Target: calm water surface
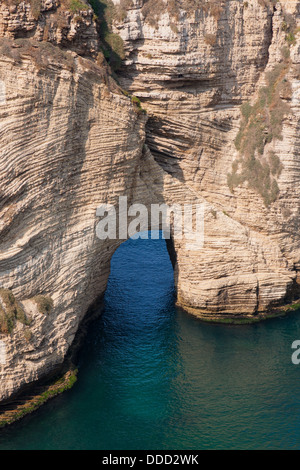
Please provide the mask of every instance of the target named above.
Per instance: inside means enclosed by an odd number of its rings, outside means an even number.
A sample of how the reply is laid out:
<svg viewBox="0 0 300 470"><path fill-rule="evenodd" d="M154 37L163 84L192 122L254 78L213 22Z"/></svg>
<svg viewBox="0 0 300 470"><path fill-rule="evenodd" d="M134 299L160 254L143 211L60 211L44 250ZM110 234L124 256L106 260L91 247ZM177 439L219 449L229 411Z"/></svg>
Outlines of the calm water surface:
<svg viewBox="0 0 300 470"><path fill-rule="evenodd" d="M249 326L229 326L205 324L174 307L173 272L163 240L129 240L120 247L113 257L105 311L102 317L91 325L80 358L78 382L72 390L46 404L42 409L10 428L0 431L0 449L63 449L146 450L165 449L169 450L188 449L300 449L300 368L291 363L291 343L300 337L300 314Z"/></svg>

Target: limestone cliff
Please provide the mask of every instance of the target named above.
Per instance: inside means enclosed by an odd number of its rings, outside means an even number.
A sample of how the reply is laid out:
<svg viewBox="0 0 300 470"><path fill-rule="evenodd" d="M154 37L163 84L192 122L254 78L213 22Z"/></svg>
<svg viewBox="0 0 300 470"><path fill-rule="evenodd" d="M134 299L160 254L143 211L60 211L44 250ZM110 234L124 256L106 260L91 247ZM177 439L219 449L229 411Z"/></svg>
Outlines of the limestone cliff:
<svg viewBox="0 0 300 470"><path fill-rule="evenodd" d="M179 2L186 10L174 9L174 2L163 3L133 1L124 21L114 26L125 42L126 60L120 73L122 85L140 98L149 115L147 126L147 143L157 163L178 181L183 200L188 187L213 207L206 220L205 246L201 253L187 253L179 246L177 250L177 282L179 303L188 308L195 308L203 312L239 312L257 313L299 292L297 286L300 248L298 232L299 222L299 103L300 82L299 67L300 55L299 21L300 3L296 1L276 2L263 1ZM248 106L248 128L240 112L243 103L246 115ZM264 93L268 96L266 105L260 105ZM201 5L197 10L193 9L194 4ZM244 138L243 145L236 140ZM269 177L270 173L279 175Z"/></svg>
<svg viewBox="0 0 300 470"><path fill-rule="evenodd" d="M138 202L149 206L154 203L203 203L205 208L205 237L203 250L188 250L182 240L174 240L169 247L173 255L178 304L198 315L258 315L273 308L299 298L300 245L299 241L300 113L300 1L232 0L219 2L194 0L167 1L115 0L115 10L109 0L104 1L115 14L111 21L112 34L122 36L124 60L115 82L100 50L105 50L101 26L88 4L48 0L41 2L0 2L0 133L1 145L0 168L0 339L5 345L6 363L0 365L0 401L7 399L27 384L39 379L62 363L88 307L105 291L112 255L122 240L100 241L95 234L97 206L104 203L117 204L119 196L128 196L128 203ZM144 113L123 89L139 98L148 115Z"/></svg>

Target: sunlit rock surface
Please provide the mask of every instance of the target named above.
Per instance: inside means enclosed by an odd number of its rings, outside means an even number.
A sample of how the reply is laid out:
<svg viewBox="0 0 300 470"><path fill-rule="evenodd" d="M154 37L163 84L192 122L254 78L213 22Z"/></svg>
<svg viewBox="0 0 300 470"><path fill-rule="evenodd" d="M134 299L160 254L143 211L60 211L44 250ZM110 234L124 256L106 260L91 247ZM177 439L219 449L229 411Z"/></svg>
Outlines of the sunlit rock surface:
<svg viewBox="0 0 300 470"><path fill-rule="evenodd" d="M111 257L122 240L101 241L96 237L97 207L103 203L118 206L119 196L128 196L128 204L143 203L150 213L150 204L203 204L205 219L204 246L199 250L188 249L185 240L175 240L168 245L173 262L178 304L197 315L256 315L299 298L300 245L299 240L299 186L300 170L299 143L300 69L299 1L280 2L231 0L220 2L217 10L211 5L196 11L157 9L157 18L147 19L142 1L129 2L123 21L114 23L114 29L124 40L126 58L118 74L119 84L113 79L102 55L93 13L89 7L76 17L53 0L43 1L41 13L34 16L30 4L0 5L0 213L0 289L10 290L28 320L21 322L16 317L12 328L0 335L0 340L5 344L6 364L0 364L0 400L7 399L24 385L39 379L62 363L88 307L105 292ZM269 87L270 77L278 65L283 67L274 84L269 116L262 116L266 124L261 151L255 153L256 164L246 171L242 165L246 158L236 144L243 119L240 106L248 101L252 107L262 98L260 89ZM279 104L286 110L279 124L281 134L268 139L268 129ZM46 313L38 307L35 296L42 296L53 303ZM237 162L242 175L239 184L228 184ZM0 317L7 318L10 309L0 291ZM123 92L122 88L139 97L148 116ZM276 155L277 169L273 171L269 155ZM262 182L260 169L268 169L270 173ZM275 181L272 194L267 181Z"/></svg>

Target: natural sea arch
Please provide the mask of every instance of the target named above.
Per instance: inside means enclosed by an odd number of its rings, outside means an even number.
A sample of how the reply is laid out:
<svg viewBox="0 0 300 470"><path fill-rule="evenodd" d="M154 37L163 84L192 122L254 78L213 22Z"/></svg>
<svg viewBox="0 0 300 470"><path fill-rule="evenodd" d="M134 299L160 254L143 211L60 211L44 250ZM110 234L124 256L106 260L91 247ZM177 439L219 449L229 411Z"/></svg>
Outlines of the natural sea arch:
<svg viewBox="0 0 300 470"><path fill-rule="evenodd" d="M291 345L300 326L299 315L258 324L242 326L207 324L175 307L173 271L164 240L127 240L115 252L111 261L111 272L106 293L104 310L97 320L91 323L79 356L77 382L71 390L51 401L26 420L0 433L0 449L98 449L102 450L171 449L282 449L299 448L300 437L299 416L299 368L291 362Z"/></svg>

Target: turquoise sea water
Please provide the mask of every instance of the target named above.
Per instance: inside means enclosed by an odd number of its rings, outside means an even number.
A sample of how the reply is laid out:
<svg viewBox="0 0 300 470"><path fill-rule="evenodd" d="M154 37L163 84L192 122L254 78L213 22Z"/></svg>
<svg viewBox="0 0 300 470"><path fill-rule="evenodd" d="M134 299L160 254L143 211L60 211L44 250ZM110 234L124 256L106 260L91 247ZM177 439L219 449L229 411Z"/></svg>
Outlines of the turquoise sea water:
<svg viewBox="0 0 300 470"><path fill-rule="evenodd" d="M249 326L207 325L174 307L173 272L163 240L129 240L119 248L112 259L112 271L106 296L105 314L91 325L80 356L78 382L72 390L51 401L37 412L11 427L0 431L0 449L62 449L147 450L164 449L168 450L191 449L300 449L300 366L291 364L292 341L300 338L300 314Z"/></svg>

